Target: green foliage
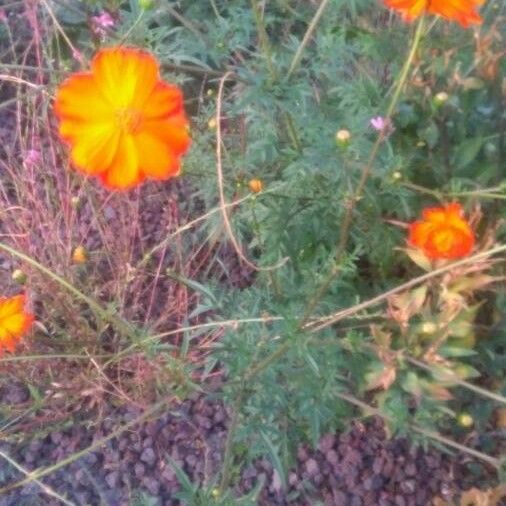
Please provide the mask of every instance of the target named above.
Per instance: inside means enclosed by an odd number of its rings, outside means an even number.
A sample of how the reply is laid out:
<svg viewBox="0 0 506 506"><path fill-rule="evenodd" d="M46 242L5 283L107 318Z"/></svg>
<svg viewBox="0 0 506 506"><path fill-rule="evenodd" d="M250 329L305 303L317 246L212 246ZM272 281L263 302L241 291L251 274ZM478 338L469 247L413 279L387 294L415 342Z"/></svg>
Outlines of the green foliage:
<svg viewBox="0 0 506 506"><path fill-rule="evenodd" d="M471 31L436 20L429 22L393 114L393 131L383 139L369 124L371 118L385 114L415 30L372 0L331 0L310 41L304 46L301 64L289 75L295 53L301 45L318 3L304 0L250 1L155 1L150 5L131 2L58 2L57 16L87 57L99 46L125 42L152 50L160 58L163 77L183 85L192 119L193 147L184 164L184 179L195 188L194 201L180 203L188 211L216 209L220 201L215 150L217 98L219 84L226 72L220 122L225 201L229 202L250 196L227 212L241 250L258 268L219 258L226 275L235 268L246 270L251 282L246 287L226 286L214 270L202 268L194 280L171 270L164 274L198 294L199 302L187 320L212 312L213 320L236 320L214 346L204 376L217 366L226 371L222 394L239 418L231 442L236 465L266 454L284 483L295 445L305 439L315 445L323 432L344 426L357 411L342 396L349 391L374 403L395 431L408 432L413 424L428 429L450 429L456 414L474 402L444 376L415 367L406 357L423 358L433 345L459 374L459 380L472 381L480 375L499 383L504 395L504 292L481 297L473 284L472 296L454 291L467 305L452 313L432 279L423 286L423 294L405 291L406 321L395 320L391 311L360 311L316 333L310 328L324 316L364 301L421 274L422 262L413 263L405 252L405 230L398 225L416 220L422 208L459 199L469 214L480 206L479 250L490 246L485 237L504 238L504 158L504 106L499 76L506 63L495 58L501 50L491 8L477 39ZM246 498L234 499L215 482L200 488L172 461L181 486L178 498L186 504L252 504L259 489ZM224 226L222 211L211 214L182 240L187 253L206 243L211 251L227 246L235 259L238 255ZM100 37L90 35L89 18L108 8L118 21L115 29ZM495 404L488 398L470 408L477 427L485 427ZM186 332L179 353L184 359L201 330ZM479 310L486 313L480 326L489 330L491 336L474 344ZM336 145L335 133L342 128L351 132L350 144L343 149ZM249 196L248 180L261 178L265 190ZM424 324L435 322L449 334L424 331ZM153 345L146 355L173 351ZM371 172L359 188L366 166ZM181 365L186 382L191 374ZM167 367L180 367L174 359ZM138 504L150 504L146 497Z"/></svg>

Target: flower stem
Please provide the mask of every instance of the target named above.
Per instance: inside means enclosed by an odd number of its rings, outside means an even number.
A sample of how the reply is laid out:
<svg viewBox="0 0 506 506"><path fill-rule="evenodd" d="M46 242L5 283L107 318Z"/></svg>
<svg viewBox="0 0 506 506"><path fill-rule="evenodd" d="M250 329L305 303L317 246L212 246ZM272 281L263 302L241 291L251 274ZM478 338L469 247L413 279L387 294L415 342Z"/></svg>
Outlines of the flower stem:
<svg viewBox="0 0 506 506"><path fill-rule="evenodd" d="M318 9L310 23L302 40L294 56L287 74L287 78L290 78L293 73L299 64L304 50L307 45L329 2L329 0L323 0L318 8Z"/></svg>
<svg viewBox="0 0 506 506"><path fill-rule="evenodd" d="M330 272L318 288L308 304L304 314L303 323L305 323L340 272L340 263L348 245L349 236L355 208L361 197L367 181L372 171L372 168L378 154L380 146L385 136L384 132L380 132L373 146L368 160L362 171L361 176L353 196L348 200L345 214L341 228L339 240L335 257L335 263ZM419 45L423 31L424 25L424 17L422 16L417 26L411 47L407 58L400 73L396 87L388 105L385 120L385 124L389 121L397 105L408 76L409 71Z"/></svg>
<svg viewBox="0 0 506 506"><path fill-rule="evenodd" d="M16 257L24 261L39 271L47 277L58 283L62 287L79 299L86 303L94 313L104 321L110 322L114 327L125 335L132 335L132 329L129 323L118 317L111 314L92 298L84 294L69 282L35 260L29 256L5 244L0 242L0 250L3 250Z"/></svg>

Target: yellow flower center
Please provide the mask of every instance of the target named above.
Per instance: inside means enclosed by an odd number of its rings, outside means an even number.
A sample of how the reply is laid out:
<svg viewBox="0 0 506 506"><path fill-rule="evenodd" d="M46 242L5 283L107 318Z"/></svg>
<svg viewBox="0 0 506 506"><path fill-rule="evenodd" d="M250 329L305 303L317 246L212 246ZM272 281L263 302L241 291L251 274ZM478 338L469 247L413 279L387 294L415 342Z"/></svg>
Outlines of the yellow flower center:
<svg viewBox="0 0 506 506"><path fill-rule="evenodd" d="M129 108L120 109L116 112L116 116L118 125L123 132L127 134L134 134L139 129L141 122L141 113L137 110Z"/></svg>

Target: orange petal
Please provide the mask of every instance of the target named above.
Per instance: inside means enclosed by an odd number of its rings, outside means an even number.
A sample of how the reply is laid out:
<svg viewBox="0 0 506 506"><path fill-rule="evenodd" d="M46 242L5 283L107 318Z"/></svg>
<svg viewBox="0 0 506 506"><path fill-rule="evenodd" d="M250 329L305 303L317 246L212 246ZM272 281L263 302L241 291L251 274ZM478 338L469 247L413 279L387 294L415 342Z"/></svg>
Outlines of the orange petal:
<svg viewBox="0 0 506 506"><path fill-rule="evenodd" d="M118 143L117 149L111 164L100 176L105 186L114 189L127 189L141 182L145 178L139 168L138 154L132 135L121 134Z"/></svg>
<svg viewBox="0 0 506 506"><path fill-rule="evenodd" d="M165 120L148 120L143 122L142 132L155 137L167 145L176 156L185 153L189 148L191 141L188 128L188 123L183 113Z"/></svg>
<svg viewBox="0 0 506 506"><path fill-rule="evenodd" d="M142 108L147 99L152 92L159 78L159 71L157 61L152 55L138 49L118 47L99 50L93 59L91 65L96 84L106 98L118 109L130 107L137 108Z"/></svg>
<svg viewBox="0 0 506 506"><path fill-rule="evenodd" d="M173 153L171 149L157 137L144 132L142 132L134 137L134 142L140 158L139 163L141 169L144 174L150 178L163 180L179 174L180 168L179 160Z"/></svg>
<svg viewBox="0 0 506 506"><path fill-rule="evenodd" d="M21 294L16 296L8 298L0 297L0 324L3 319L12 316L12 315L23 311L26 299L25 294Z"/></svg>
<svg viewBox="0 0 506 506"><path fill-rule="evenodd" d="M82 171L88 174L99 174L108 168L112 163L117 152L120 136L120 132L114 124L90 124L81 126L80 134L76 134L79 130L76 125L71 125L75 136L75 143L71 152L71 157L74 165ZM64 126L63 123L60 132Z"/></svg>
<svg viewBox="0 0 506 506"><path fill-rule="evenodd" d="M430 222L435 223L442 223L446 222L447 218L446 208L440 208L431 207L423 209L422 214L423 219Z"/></svg>
<svg viewBox="0 0 506 506"><path fill-rule="evenodd" d="M77 73L70 77L59 86L54 103L54 109L56 114L61 120L65 119L82 120L97 122L113 118L113 110L111 105L97 88L95 81L92 75L88 73Z"/></svg>
<svg viewBox="0 0 506 506"><path fill-rule="evenodd" d="M142 110L144 118L153 120L160 119L164 119L174 114L177 114L181 112L183 108L183 95L181 90L176 86L160 81L159 81L154 88L149 98L144 105Z"/></svg>

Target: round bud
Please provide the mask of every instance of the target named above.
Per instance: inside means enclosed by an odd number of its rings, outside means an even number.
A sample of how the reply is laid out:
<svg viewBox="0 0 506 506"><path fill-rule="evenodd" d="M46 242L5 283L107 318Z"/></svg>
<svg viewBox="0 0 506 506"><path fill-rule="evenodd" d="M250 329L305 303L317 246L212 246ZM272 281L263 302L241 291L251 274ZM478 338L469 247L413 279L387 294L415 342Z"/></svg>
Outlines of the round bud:
<svg viewBox="0 0 506 506"><path fill-rule="evenodd" d="M84 246L77 246L74 250L72 254L72 259L74 263L82 264L86 262L88 258L88 254L87 251Z"/></svg>
<svg viewBox="0 0 506 506"><path fill-rule="evenodd" d="M448 101L450 97L449 97L448 93L444 92L439 92L434 96L433 101L434 106L437 108L444 106Z"/></svg>
<svg viewBox="0 0 506 506"><path fill-rule="evenodd" d="M20 269L15 269L12 273L11 277L13 281L21 285L25 284L27 279L27 275Z"/></svg>
<svg viewBox="0 0 506 506"><path fill-rule="evenodd" d="M348 130L344 129L340 129L342 130L337 131L335 138L338 146L343 148L347 147L350 143L351 139L351 134Z"/></svg>
<svg viewBox="0 0 506 506"><path fill-rule="evenodd" d="M459 426L465 428L469 428L473 426L474 422L474 421L471 415L467 413L463 412L458 414L457 418L457 422Z"/></svg>
<svg viewBox="0 0 506 506"><path fill-rule="evenodd" d="M260 179L255 178L250 180L248 184L250 191L254 193L258 193L262 191L263 189L263 183L261 179Z"/></svg>
<svg viewBox="0 0 506 506"><path fill-rule="evenodd" d="M429 335L434 334L437 330L437 326L435 323L431 322L424 322L421 327L421 330L423 334Z"/></svg>
<svg viewBox="0 0 506 506"><path fill-rule="evenodd" d="M210 130L214 130L216 128L217 124L217 122L215 118L213 116L208 122L208 127Z"/></svg>
<svg viewBox="0 0 506 506"><path fill-rule="evenodd" d="M148 10L152 8L154 4L154 1L152 0L138 0L139 7L143 10Z"/></svg>

